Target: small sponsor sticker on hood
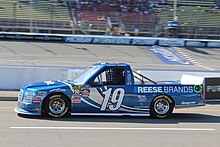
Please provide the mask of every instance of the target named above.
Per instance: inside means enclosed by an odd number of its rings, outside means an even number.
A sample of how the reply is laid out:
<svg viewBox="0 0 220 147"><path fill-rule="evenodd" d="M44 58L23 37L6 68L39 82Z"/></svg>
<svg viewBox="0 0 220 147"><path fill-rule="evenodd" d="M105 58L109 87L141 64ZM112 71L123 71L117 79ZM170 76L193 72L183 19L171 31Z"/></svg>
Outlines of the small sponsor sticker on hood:
<svg viewBox="0 0 220 147"><path fill-rule="evenodd" d="M56 83L52 81L44 81L47 85L52 85Z"/></svg>

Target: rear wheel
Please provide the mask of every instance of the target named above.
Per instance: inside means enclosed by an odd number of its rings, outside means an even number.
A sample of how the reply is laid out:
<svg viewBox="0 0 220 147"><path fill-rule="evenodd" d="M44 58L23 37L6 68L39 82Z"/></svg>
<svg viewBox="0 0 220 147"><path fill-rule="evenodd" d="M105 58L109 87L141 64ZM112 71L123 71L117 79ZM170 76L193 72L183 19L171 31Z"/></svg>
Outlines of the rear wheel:
<svg viewBox="0 0 220 147"><path fill-rule="evenodd" d="M160 95L156 97L155 97L151 104L150 111L152 117L157 118L166 118L170 116L172 114L174 106L174 102L173 101L169 96L165 95Z"/></svg>
<svg viewBox="0 0 220 147"><path fill-rule="evenodd" d="M66 96L59 94L54 94L56 95L52 95L48 97L45 101L44 105L44 109L45 115L52 117L62 117L67 115L69 111L70 105L70 104Z"/></svg>

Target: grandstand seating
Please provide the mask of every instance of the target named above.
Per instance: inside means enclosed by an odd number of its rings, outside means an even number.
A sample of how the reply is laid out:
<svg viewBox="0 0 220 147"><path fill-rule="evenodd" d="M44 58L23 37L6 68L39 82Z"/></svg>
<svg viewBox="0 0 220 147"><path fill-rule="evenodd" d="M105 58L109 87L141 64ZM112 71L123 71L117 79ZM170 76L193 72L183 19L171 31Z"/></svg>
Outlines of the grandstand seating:
<svg viewBox="0 0 220 147"><path fill-rule="evenodd" d="M180 6L177 8L177 12L179 23L180 25L185 26L190 26L207 27L220 27L220 11L219 9L215 9L204 7L185 6ZM168 21L172 21L173 19L173 9L171 8L155 8L153 9L157 12L157 16L165 23Z"/></svg>
<svg viewBox="0 0 220 147"><path fill-rule="evenodd" d="M57 20L61 20L61 21L65 20L69 20L68 15L68 10L64 7L57 7L53 5L51 5L51 3L47 1L41 1L33 3L33 8L32 12L33 14L32 16L34 20L51 20L52 17ZM28 2L26 1L22 1L18 2L17 0L12 0L8 1L6 0L2 0L1 3L0 16L2 18L10 18L14 19L14 15L16 15L16 19L29 19L30 17L30 6Z"/></svg>
<svg viewBox="0 0 220 147"><path fill-rule="evenodd" d="M210 6L216 6L215 2L213 1L215 0L177 0L178 4L181 5L197 6L199 5L200 6L207 6L205 7ZM165 4L173 4L174 2L174 0L167 0L167 3ZM155 3L155 0L151 0L148 2Z"/></svg>
<svg viewBox="0 0 220 147"><path fill-rule="evenodd" d="M73 26L77 29L84 30L84 33L89 32L98 32L105 33L106 28L110 26L109 21L113 24L116 24L123 27L123 31L131 34L135 32L135 28L139 30L140 34L150 36L157 34L156 31L163 31L162 27L165 26L166 22L173 20L173 4L174 0L167 0L167 3L163 4L159 3L159 7L153 7L151 10L137 4L131 3L126 4L116 3L112 4L104 3L86 3L80 5L80 7L74 7L77 21L78 21L78 26ZM33 27L37 33L40 29L45 31L52 30L51 32L57 30L62 33L71 32L70 17L66 3L58 4L52 3L48 0L33 0L32 8L32 16L30 16L30 7L29 0L1 0L0 11L0 28L13 28L9 30L19 31L24 30L19 28L28 28L30 24L30 20L33 21ZM198 0L178 0L178 4L177 13L180 26L184 28L182 30L192 27L201 28L197 30L216 30L220 30L220 10L214 8L216 5L214 0L208 0L204 1ZM152 0L149 0L150 3L156 3ZM134 9L138 8L137 11Z"/></svg>
<svg viewBox="0 0 220 147"><path fill-rule="evenodd" d="M138 27L138 29L143 30L143 28L149 28L148 31L151 30L155 23L155 19L154 21L149 14L138 13L132 12L133 7L127 5L127 12L122 12L120 5L108 4L98 4L94 5L81 5L81 6L76 12L78 21L80 22L89 23L93 25L94 22L104 23L107 23L107 18L109 18L112 23L118 23L118 25L124 24L123 25L125 26L126 30L131 32L134 31L135 27Z"/></svg>
<svg viewBox="0 0 220 147"><path fill-rule="evenodd" d="M207 6L215 6L215 2L214 4L213 0L207 0L203 1L199 0L178 0L178 3L184 4L188 5L186 4L190 5L194 5Z"/></svg>

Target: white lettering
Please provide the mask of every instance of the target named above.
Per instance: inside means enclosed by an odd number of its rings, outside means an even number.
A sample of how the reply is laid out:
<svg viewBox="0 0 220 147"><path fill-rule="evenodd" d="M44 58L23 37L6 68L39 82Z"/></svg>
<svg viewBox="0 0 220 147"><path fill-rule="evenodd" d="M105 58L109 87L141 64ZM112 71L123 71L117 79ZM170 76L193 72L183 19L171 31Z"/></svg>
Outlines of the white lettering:
<svg viewBox="0 0 220 147"><path fill-rule="evenodd" d="M193 93L193 86L164 86L163 89L164 93Z"/></svg>
<svg viewBox="0 0 220 147"><path fill-rule="evenodd" d="M158 87L158 92L163 92L162 87Z"/></svg>
<svg viewBox="0 0 220 147"><path fill-rule="evenodd" d="M152 90L153 88L152 87L148 87L148 92L150 93L154 92Z"/></svg>
<svg viewBox="0 0 220 147"><path fill-rule="evenodd" d="M65 41L68 42L73 42L86 43L90 43L92 41L92 37L82 37L76 36L78 37L69 36L67 37L66 37Z"/></svg>
<svg viewBox="0 0 220 147"><path fill-rule="evenodd" d="M215 85L217 86L207 86L207 90L205 91L210 92L220 92L220 85Z"/></svg>
<svg viewBox="0 0 220 147"><path fill-rule="evenodd" d="M163 92L162 87L158 87L154 86L155 87L137 87L138 93L158 93Z"/></svg>
<svg viewBox="0 0 220 147"><path fill-rule="evenodd" d="M137 92L140 93L193 93L194 91L194 90L193 86L163 86L165 87L160 86L158 87L155 86L151 87L137 87Z"/></svg>
<svg viewBox="0 0 220 147"><path fill-rule="evenodd" d="M173 93L173 87L170 86L169 89L169 93Z"/></svg>
<svg viewBox="0 0 220 147"><path fill-rule="evenodd" d="M143 87L138 87L138 93L143 93Z"/></svg>
<svg viewBox="0 0 220 147"><path fill-rule="evenodd" d="M169 91L167 86L165 87L164 88L164 93L168 93L168 91Z"/></svg>
<svg viewBox="0 0 220 147"><path fill-rule="evenodd" d="M184 101L180 103L183 105L192 105L197 103L194 101L190 102L186 102Z"/></svg>
<svg viewBox="0 0 220 147"><path fill-rule="evenodd" d="M100 38L96 37L98 38L94 38L93 43L97 43L110 44L130 44L131 39L127 38L120 38L122 39L115 38Z"/></svg>
<svg viewBox="0 0 220 147"><path fill-rule="evenodd" d="M133 45L135 44L136 45L154 45L155 44L157 40L155 39L132 39L132 43L130 44L134 44Z"/></svg>
<svg viewBox="0 0 220 147"><path fill-rule="evenodd" d="M193 93L193 87L191 87L193 86L189 87L189 91L187 92L192 93Z"/></svg>

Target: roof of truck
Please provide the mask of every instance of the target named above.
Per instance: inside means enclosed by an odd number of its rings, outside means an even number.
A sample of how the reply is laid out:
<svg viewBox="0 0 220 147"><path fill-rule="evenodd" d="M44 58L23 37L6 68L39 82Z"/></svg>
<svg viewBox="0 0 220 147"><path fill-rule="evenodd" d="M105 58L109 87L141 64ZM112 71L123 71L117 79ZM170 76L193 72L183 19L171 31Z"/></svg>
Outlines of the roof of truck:
<svg viewBox="0 0 220 147"><path fill-rule="evenodd" d="M131 66L129 64L123 63L112 63L102 62L98 62L92 65L96 66L98 65L107 66Z"/></svg>

